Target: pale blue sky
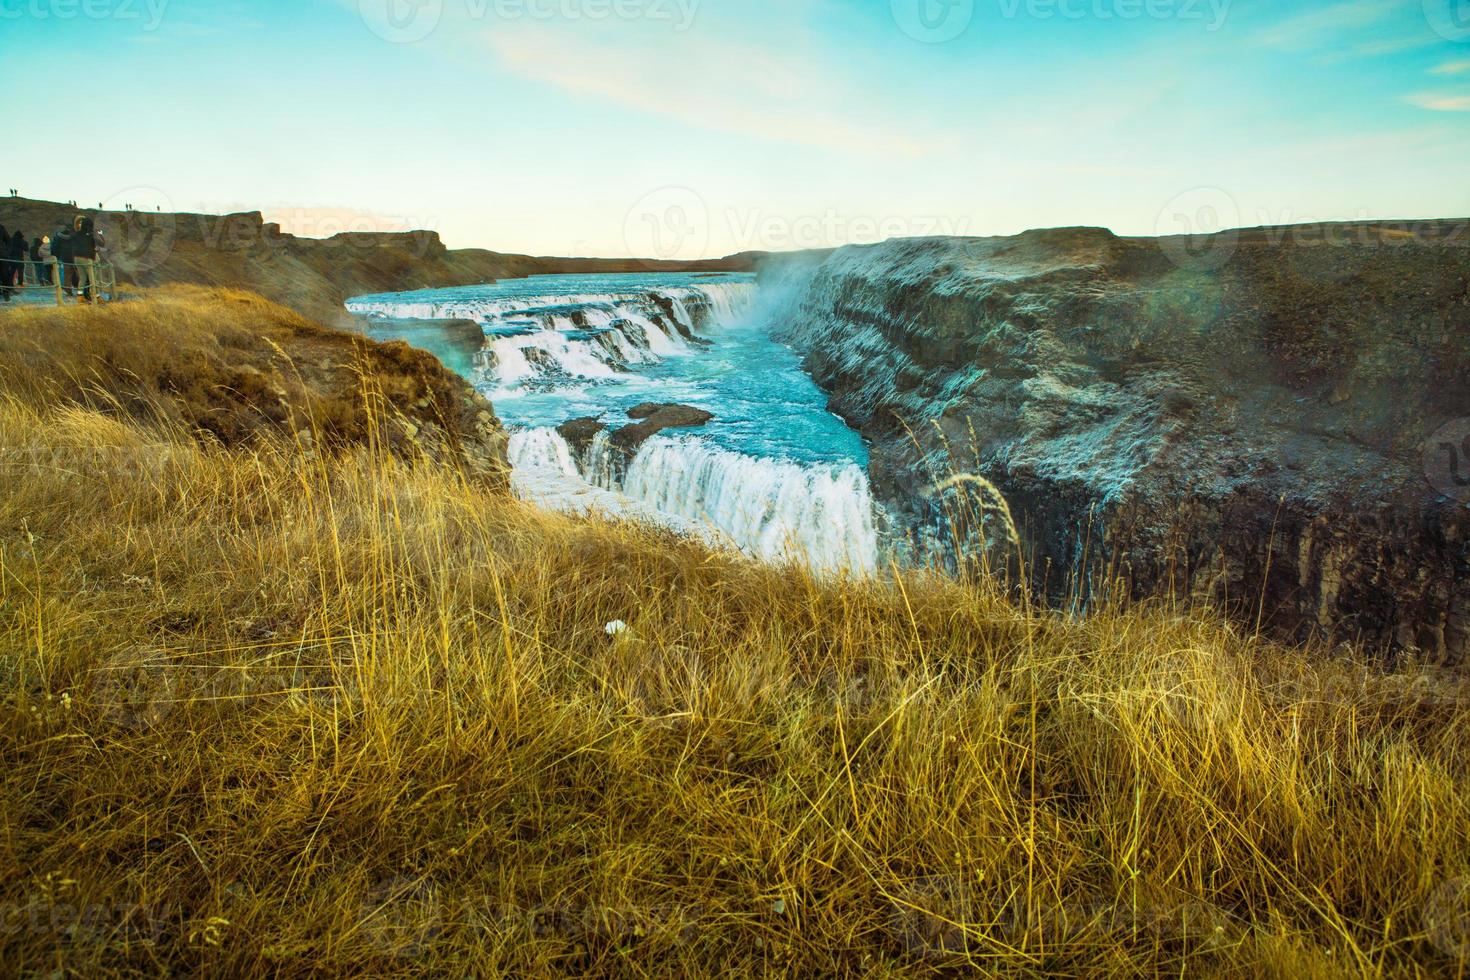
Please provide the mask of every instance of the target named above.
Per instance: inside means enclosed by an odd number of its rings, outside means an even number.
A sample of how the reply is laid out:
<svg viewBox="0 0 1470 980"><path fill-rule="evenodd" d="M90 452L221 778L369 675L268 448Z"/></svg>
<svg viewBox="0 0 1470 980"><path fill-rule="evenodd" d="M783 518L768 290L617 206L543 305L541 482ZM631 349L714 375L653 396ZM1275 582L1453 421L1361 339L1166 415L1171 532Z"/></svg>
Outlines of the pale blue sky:
<svg viewBox="0 0 1470 980"><path fill-rule="evenodd" d="M1286 3L1263 0L207 0L0 0L0 45L10 122L0 144L0 176L29 196L198 210L261 209L303 235L366 227L435 227L450 244L542 253L705 255L933 233L995 234L1063 224L1096 224L1139 235L1210 224L1470 215L1470 0L1374 0ZM90 116L74 93L90 76L95 97Z"/></svg>

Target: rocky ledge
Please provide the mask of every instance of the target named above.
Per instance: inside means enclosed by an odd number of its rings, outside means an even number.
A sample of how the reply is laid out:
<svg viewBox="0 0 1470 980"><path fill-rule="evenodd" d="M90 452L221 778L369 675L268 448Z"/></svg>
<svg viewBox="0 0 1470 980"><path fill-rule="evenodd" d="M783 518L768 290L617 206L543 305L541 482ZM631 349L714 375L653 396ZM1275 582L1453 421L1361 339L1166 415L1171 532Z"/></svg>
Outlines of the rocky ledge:
<svg viewBox="0 0 1470 980"><path fill-rule="evenodd" d="M691 406L667 403L642 403L628 410L628 417L636 422L611 431L609 438L610 445L626 460L634 456L646 441L664 430L674 428L695 428L705 425L716 418L712 413ZM558 432L574 451L583 454L599 432L607 431L608 427L599 417L586 417L571 420L558 427Z"/></svg>
<svg viewBox="0 0 1470 980"><path fill-rule="evenodd" d="M1293 640L1316 634L1460 663L1470 656L1470 491L1437 477L1437 448L1470 414L1470 233L1464 223L1259 229L1203 239L1128 239L1088 227L1032 232L1011 238L907 240L771 261L762 272L762 290L788 292L787 335L839 414L871 441L873 488L914 546L956 549L944 514L955 493L934 489L951 473L977 474L1004 493L1020 530L1033 581L1053 597L1085 596L1101 574L1121 576L1137 595L1184 592L1217 600L1252 628L1258 622Z"/></svg>

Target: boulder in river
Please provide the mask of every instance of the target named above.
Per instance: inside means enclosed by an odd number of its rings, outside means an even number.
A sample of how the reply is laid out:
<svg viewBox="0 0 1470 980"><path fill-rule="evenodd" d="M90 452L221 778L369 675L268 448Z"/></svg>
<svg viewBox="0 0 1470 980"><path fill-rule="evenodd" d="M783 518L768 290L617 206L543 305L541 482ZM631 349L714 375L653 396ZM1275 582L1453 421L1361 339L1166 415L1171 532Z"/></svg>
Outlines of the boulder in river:
<svg viewBox="0 0 1470 980"><path fill-rule="evenodd" d="M570 420L557 427L557 431L575 453L579 455L584 454L598 433L604 431L607 427L599 417L589 416Z"/></svg>
<svg viewBox="0 0 1470 980"><path fill-rule="evenodd" d="M629 417L637 420L636 424L622 427L611 435L611 444L628 455L634 455L647 440L665 429L678 428L696 428L706 424L716 417L710 412L687 405L656 403L643 403L628 411Z"/></svg>

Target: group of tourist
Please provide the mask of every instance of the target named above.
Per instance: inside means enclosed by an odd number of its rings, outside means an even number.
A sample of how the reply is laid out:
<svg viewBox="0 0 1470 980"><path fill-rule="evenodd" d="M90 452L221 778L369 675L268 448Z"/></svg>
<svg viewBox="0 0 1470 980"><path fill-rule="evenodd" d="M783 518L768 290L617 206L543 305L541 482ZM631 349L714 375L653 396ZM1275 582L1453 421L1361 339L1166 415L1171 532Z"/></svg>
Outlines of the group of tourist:
<svg viewBox="0 0 1470 980"><path fill-rule="evenodd" d="M68 295L75 295L85 302L93 302L97 288L95 268L99 254L105 245L104 237L87 215L78 215L70 227L63 226L53 234L27 239L22 231L9 232L0 225L0 298L7 302L18 288L29 285L42 286L62 285Z"/></svg>

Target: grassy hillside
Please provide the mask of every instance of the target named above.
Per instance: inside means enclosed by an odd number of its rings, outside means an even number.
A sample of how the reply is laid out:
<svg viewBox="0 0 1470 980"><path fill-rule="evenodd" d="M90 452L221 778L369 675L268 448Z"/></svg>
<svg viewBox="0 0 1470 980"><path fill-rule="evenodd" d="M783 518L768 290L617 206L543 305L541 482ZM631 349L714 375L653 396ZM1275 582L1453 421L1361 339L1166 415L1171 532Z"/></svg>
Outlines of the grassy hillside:
<svg viewBox="0 0 1470 980"><path fill-rule="evenodd" d="M1470 972L1470 719L1466 680L1407 665L1385 672L1338 652L1281 649L1164 603L1073 619L1015 604L994 587L901 574L873 582L820 581L798 569L762 566L645 528L536 513L451 461L381 449L395 367L360 356L361 428L330 442L276 421L232 442L198 434L168 387L148 382L138 363L188 347L210 352L290 314L234 294L176 294L115 308L0 316L0 828L0 962L19 974L732 975L935 975L977 970L1014 975L1463 976Z"/></svg>
<svg viewBox="0 0 1470 980"><path fill-rule="evenodd" d="M401 342L382 343L324 327L248 292L176 286L153 291L145 302L80 309L37 306L9 311L0 326L0 390L31 404L73 404L95 408L227 446L252 445L275 437L303 447L330 450L366 445L402 456L426 454L502 487L505 479L504 434L489 402L430 355Z"/></svg>

